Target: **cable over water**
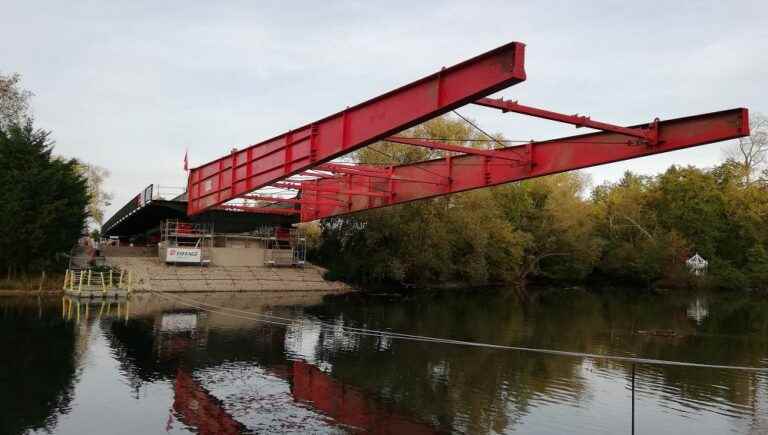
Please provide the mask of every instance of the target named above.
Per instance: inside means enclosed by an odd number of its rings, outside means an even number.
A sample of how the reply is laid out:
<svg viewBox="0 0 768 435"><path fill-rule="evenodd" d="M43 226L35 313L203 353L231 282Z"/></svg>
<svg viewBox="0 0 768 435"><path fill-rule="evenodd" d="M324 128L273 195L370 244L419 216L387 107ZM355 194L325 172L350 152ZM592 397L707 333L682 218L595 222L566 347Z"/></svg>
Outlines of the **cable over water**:
<svg viewBox="0 0 768 435"><path fill-rule="evenodd" d="M340 329L348 334L364 336L384 337L409 341L448 344L490 349L516 351L561 356L623 362L639 364L673 366L703 368L734 370L768 373L768 367L757 367L696 363L635 357L630 357L548 349L494 344L399 333L395 332L345 326L322 321L316 321L323 327L335 330ZM231 317L288 327L302 321L295 319L248 311L211 304L189 298L168 295L168 292L148 291L153 294L166 299L180 303L189 307L212 313L219 314Z"/></svg>

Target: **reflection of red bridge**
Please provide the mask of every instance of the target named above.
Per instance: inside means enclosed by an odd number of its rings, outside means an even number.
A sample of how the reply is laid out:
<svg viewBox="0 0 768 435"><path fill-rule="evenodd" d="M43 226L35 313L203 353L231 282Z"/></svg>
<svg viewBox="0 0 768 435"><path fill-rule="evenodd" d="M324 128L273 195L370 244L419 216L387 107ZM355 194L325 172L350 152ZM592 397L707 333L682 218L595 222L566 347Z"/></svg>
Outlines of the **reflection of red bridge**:
<svg viewBox="0 0 768 435"><path fill-rule="evenodd" d="M201 435L229 435L240 434L246 428L236 420L223 408L221 401L213 396L193 379L191 375L182 369L178 369L174 385L174 396L173 409L181 421L189 426L196 428Z"/></svg>
<svg viewBox="0 0 768 435"><path fill-rule="evenodd" d="M370 433L383 434L433 434L437 432L429 425L412 421L391 411L367 397L361 392L343 385L315 367L302 361L294 361L287 370L271 370L272 374L289 381L293 397L296 401L308 404L316 410L332 418L336 423L361 429ZM238 434L246 430L245 426L233 418L223 407L223 403L204 388L188 373L182 369L178 369L174 385L174 396L173 409L180 420L187 425L196 428L200 435L217 434Z"/></svg>
<svg viewBox="0 0 768 435"><path fill-rule="evenodd" d="M437 432L430 426L414 422L387 410L381 405L375 403L360 392L350 388L338 382L314 366L301 361L294 361L292 367L292 392L295 399L312 403L314 408L330 416L337 422L342 424L365 429L373 433L384 434L433 434Z"/></svg>

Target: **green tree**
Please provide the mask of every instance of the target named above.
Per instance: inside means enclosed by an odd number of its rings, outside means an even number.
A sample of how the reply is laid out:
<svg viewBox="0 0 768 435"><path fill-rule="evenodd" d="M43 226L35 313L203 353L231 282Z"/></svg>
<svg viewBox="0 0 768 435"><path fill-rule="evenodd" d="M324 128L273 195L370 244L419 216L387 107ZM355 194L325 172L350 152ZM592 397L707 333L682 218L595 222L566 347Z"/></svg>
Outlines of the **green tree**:
<svg viewBox="0 0 768 435"><path fill-rule="evenodd" d="M482 189L329 220L324 223L320 258L339 277L365 283L390 281L418 285L456 281L481 285L490 283L522 282L530 276L566 279L581 279L589 274L599 251L588 237L591 231L590 205L580 197L588 183L581 174L563 174L527 182L489 189ZM486 147L494 141L475 131L464 121L449 117L440 117L404 132L403 136L439 139L467 147ZM356 155L359 163L376 165L401 164L445 156L444 151L386 142L382 142L362 150Z"/></svg>
<svg viewBox="0 0 768 435"><path fill-rule="evenodd" d="M594 218L591 204L581 197L588 185L588 177L578 172L571 172L544 177L498 187L493 189L497 207L504 213L509 224L521 234L525 240L522 265L518 279L521 284L532 277L569 281L581 280L590 274L601 250L599 240L592 238Z"/></svg>
<svg viewBox="0 0 768 435"><path fill-rule="evenodd" d="M74 160L64 160L51 157L53 144L49 139L49 132L34 129L29 120L25 125L14 124L0 130L0 159L3 163L0 173L0 185L5 186L0 192L0 228L4 235L0 239L0 266L7 267L9 274L51 267L55 262L56 254L68 252L82 233L87 215L86 209L89 199L86 180L78 170L78 163Z"/></svg>

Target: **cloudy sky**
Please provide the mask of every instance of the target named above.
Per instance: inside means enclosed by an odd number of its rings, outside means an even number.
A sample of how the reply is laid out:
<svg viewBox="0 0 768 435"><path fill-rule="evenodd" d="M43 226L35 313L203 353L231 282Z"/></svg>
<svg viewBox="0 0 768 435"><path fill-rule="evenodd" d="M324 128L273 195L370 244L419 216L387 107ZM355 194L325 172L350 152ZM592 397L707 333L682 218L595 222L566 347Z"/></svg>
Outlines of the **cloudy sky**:
<svg viewBox="0 0 768 435"><path fill-rule="evenodd" d="M186 184L181 162L188 147L191 165L202 164L236 147L251 144L317 119L512 40L526 43L527 81L501 92L500 96L562 112L587 114L598 120L627 124L740 107L768 114L768 1L627 2L465 1L212 2L192 1L79 2L3 0L0 30L0 71L22 73L24 87L34 92L33 106L38 127L52 130L58 154L80 158L111 170L107 188L116 195L108 216L150 183L173 186ZM482 127L512 139L542 139L574 134L572 127L469 106L459 111L477 120ZM595 183L618 178L626 169L654 174L674 163L710 166L722 160L722 143L590 169Z"/></svg>

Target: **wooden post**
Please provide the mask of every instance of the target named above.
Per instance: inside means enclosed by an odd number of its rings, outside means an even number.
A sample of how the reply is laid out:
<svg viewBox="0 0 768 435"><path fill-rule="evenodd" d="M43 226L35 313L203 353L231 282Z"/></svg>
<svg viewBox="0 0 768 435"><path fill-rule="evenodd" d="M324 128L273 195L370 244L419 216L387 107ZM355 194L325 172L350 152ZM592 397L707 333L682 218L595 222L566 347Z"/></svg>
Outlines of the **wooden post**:
<svg viewBox="0 0 768 435"><path fill-rule="evenodd" d="M90 287L91 285L92 269L91 271L89 268L88 273L87 285Z"/></svg>
<svg viewBox="0 0 768 435"><path fill-rule="evenodd" d="M106 293L107 289L104 278L104 273L102 272L100 272L102 288L103 293Z"/></svg>
<svg viewBox="0 0 768 435"><path fill-rule="evenodd" d="M112 287L113 277L113 272L111 268L109 271L109 285L110 289Z"/></svg>
<svg viewBox="0 0 768 435"><path fill-rule="evenodd" d="M118 287L122 289L123 283L123 277L124 271L121 269L119 277L119 280Z"/></svg>
<svg viewBox="0 0 768 435"><path fill-rule="evenodd" d="M65 274L63 288L65 291L67 288L67 287L69 276L69 270L68 268L65 272Z"/></svg>
<svg viewBox="0 0 768 435"><path fill-rule="evenodd" d="M43 285L45 278L45 270L43 270L41 276L40 284L39 285L38 292L41 292L42 290Z"/></svg>
<svg viewBox="0 0 768 435"><path fill-rule="evenodd" d="M80 272L80 276L78 292L81 292L82 290L83 280L84 278L83 271Z"/></svg>

